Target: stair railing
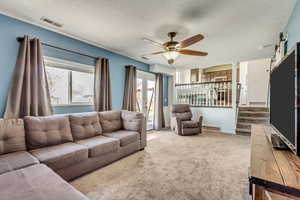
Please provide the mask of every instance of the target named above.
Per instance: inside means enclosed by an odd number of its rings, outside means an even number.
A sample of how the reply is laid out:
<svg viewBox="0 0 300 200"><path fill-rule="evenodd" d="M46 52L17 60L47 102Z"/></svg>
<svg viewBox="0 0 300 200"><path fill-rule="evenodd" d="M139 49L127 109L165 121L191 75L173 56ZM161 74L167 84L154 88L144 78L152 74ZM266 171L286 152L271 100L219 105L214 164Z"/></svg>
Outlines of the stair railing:
<svg viewBox="0 0 300 200"><path fill-rule="evenodd" d="M176 100L177 103L189 104L194 107L232 107L232 81L221 81L219 82L209 82L201 83L179 84L175 84L175 88Z"/></svg>

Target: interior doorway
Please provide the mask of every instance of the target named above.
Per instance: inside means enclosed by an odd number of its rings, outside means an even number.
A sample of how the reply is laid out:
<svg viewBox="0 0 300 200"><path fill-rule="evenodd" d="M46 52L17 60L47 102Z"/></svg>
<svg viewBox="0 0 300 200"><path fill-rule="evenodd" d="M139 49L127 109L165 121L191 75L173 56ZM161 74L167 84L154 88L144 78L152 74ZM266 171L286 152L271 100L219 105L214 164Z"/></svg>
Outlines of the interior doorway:
<svg viewBox="0 0 300 200"><path fill-rule="evenodd" d="M154 121L155 95L155 75L151 73L140 71L137 70L137 111L145 113L147 120L147 130L152 130L154 127Z"/></svg>
<svg viewBox="0 0 300 200"><path fill-rule="evenodd" d="M240 64L240 82L241 86L240 97L240 106L245 107L267 107L268 101L269 82L270 70L271 61L270 57L265 59L261 59L242 62Z"/></svg>

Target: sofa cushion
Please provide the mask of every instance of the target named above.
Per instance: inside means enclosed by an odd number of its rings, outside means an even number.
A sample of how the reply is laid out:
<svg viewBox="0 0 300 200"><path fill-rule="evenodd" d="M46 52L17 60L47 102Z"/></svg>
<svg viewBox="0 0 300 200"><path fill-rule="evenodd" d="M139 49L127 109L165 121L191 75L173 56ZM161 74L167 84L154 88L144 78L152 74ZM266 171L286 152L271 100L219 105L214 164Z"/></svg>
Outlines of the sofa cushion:
<svg viewBox="0 0 300 200"><path fill-rule="evenodd" d="M178 113L191 112L190 107L190 105L188 104L176 104L172 105L172 113Z"/></svg>
<svg viewBox="0 0 300 200"><path fill-rule="evenodd" d="M100 112L99 115L101 125L104 133L106 133L116 131L121 129L122 128L121 111L119 110L115 110L117 111L110 111Z"/></svg>
<svg viewBox="0 0 300 200"><path fill-rule="evenodd" d="M73 138L71 133L69 121L68 116L54 115L55 116L39 117L24 117L26 134L27 145L29 149L35 149L44 147L54 145L60 144L73 141Z"/></svg>
<svg viewBox="0 0 300 200"><path fill-rule="evenodd" d="M182 121L182 127L185 128L198 128L199 126L199 122L195 121Z"/></svg>
<svg viewBox="0 0 300 200"><path fill-rule="evenodd" d="M72 143L64 143L66 144L62 144L38 149L36 149L29 152L36 157L40 162L45 164L52 168L52 169L56 170L67 167L82 161L88 158L88 149L84 146L78 144Z"/></svg>
<svg viewBox="0 0 300 200"><path fill-rule="evenodd" d="M136 112L124 111L123 110L121 114L123 129L132 131L136 131L140 132L143 126L144 120L144 113Z"/></svg>
<svg viewBox="0 0 300 200"><path fill-rule="evenodd" d="M182 135L193 135L201 133L200 132L200 128L183 128L182 131Z"/></svg>
<svg viewBox="0 0 300 200"><path fill-rule="evenodd" d="M134 131L140 132L142 127L143 120L141 119L132 119L130 120L123 120L123 127L125 130Z"/></svg>
<svg viewBox="0 0 300 200"><path fill-rule="evenodd" d="M0 122L0 155L13 152L26 150L25 137L25 133L23 120L19 119L4 119L6 120L1 119Z"/></svg>
<svg viewBox="0 0 300 200"><path fill-rule="evenodd" d="M39 163L39 161L29 153L25 151L18 151L20 152L16 152L5 154L0 156L0 174L5 173L11 171L17 170L18 169L27 167Z"/></svg>
<svg viewBox="0 0 300 200"><path fill-rule="evenodd" d="M192 113L190 112L184 112L182 113L173 113L173 117L174 115L175 117L180 119L183 120L191 120L192 116Z"/></svg>
<svg viewBox="0 0 300 200"><path fill-rule="evenodd" d="M125 146L131 143L132 143L136 142L140 140L140 134L138 132L134 131L122 130L117 131L112 133L105 133L104 135L108 137L116 138L120 140L120 144L121 146Z"/></svg>
<svg viewBox="0 0 300 200"><path fill-rule="evenodd" d="M10 172L0 175L0 188L1 200L88 200L85 196L64 180L58 175L49 168L42 164L38 164L25 168Z"/></svg>
<svg viewBox="0 0 300 200"><path fill-rule="evenodd" d="M76 142L79 144L86 146L89 150L89 157L94 157L117 151L119 151L118 150L120 146L120 141L119 139L101 136L97 136L95 137L78 141Z"/></svg>
<svg viewBox="0 0 300 200"><path fill-rule="evenodd" d="M121 112L121 116L122 120L123 120L127 119L125 120L138 119L144 119L142 118L146 115L144 113L140 112L135 112L123 110Z"/></svg>
<svg viewBox="0 0 300 200"><path fill-rule="evenodd" d="M94 112L92 113L87 113L73 114L69 116L70 122L71 130L73 137L75 140L79 140L83 139L88 138L99 135L102 133L102 129L100 123L98 115L98 113Z"/></svg>

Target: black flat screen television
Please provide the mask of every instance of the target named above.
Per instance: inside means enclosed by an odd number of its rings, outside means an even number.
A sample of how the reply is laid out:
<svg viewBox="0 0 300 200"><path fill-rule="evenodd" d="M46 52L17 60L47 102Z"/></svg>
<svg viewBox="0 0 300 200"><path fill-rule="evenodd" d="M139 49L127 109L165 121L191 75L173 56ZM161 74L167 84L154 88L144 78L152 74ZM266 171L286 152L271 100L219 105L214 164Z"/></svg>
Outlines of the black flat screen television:
<svg viewBox="0 0 300 200"><path fill-rule="evenodd" d="M298 95L300 90L299 85L299 57L300 43L298 43L282 60L272 71L270 75L270 121L271 125L275 128L276 132L282 140L295 154L300 155L300 145L299 141L300 139L299 130L298 107Z"/></svg>

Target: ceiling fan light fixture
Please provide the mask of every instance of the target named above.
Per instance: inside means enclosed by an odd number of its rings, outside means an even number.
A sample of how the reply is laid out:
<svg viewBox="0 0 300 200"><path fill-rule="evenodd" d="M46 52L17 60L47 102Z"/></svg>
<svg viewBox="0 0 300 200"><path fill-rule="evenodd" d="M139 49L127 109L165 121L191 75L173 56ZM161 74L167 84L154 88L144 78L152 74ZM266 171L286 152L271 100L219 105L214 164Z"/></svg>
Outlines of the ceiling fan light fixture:
<svg viewBox="0 0 300 200"><path fill-rule="evenodd" d="M174 61L175 60L172 59L168 60L168 64L172 65L173 63L174 65Z"/></svg>
<svg viewBox="0 0 300 200"><path fill-rule="evenodd" d="M175 50L170 50L172 51L167 51L164 53L163 54L164 57L169 61L169 60L173 60L173 62L178 58L180 54L179 53L179 52Z"/></svg>

